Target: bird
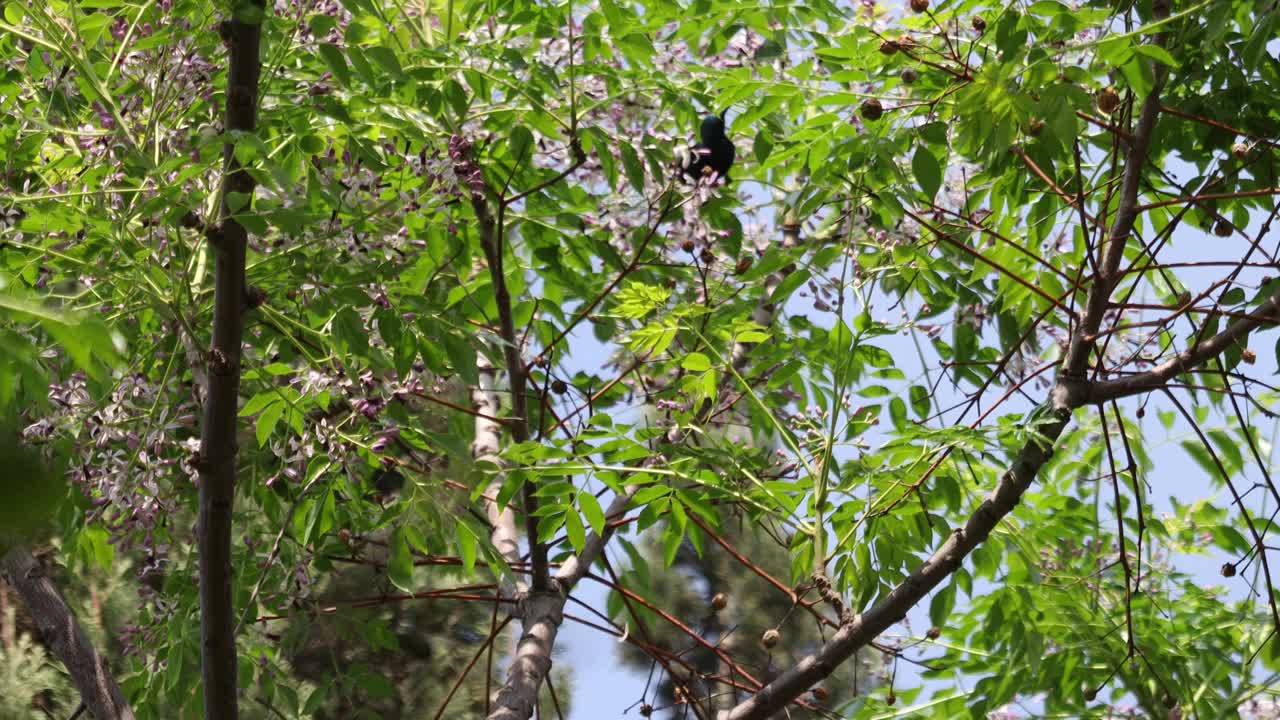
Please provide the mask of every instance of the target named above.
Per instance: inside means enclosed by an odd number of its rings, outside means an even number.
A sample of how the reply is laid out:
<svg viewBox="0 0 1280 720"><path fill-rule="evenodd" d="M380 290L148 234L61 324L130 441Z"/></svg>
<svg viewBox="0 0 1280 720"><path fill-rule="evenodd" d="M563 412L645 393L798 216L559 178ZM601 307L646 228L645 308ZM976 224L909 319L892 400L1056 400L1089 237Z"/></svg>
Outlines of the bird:
<svg viewBox="0 0 1280 720"><path fill-rule="evenodd" d="M722 179L726 184L730 182L729 171L735 159L735 147L726 133L725 119L719 115L707 115L702 119L700 131L701 142L691 147L677 148L676 157L680 170L696 183L703 177L713 175Z"/></svg>

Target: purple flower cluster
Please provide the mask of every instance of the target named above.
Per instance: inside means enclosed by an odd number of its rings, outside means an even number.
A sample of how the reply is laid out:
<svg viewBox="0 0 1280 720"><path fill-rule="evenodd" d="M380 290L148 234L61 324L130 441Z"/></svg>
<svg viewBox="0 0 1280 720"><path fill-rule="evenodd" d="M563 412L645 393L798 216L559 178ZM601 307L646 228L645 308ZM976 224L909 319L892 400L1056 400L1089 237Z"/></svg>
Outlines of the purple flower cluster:
<svg viewBox="0 0 1280 720"><path fill-rule="evenodd" d="M482 191L486 185L478 164L472 156L472 142L461 134L455 134L450 137L448 144L448 156L452 164L452 170L457 182L468 187L475 193Z"/></svg>

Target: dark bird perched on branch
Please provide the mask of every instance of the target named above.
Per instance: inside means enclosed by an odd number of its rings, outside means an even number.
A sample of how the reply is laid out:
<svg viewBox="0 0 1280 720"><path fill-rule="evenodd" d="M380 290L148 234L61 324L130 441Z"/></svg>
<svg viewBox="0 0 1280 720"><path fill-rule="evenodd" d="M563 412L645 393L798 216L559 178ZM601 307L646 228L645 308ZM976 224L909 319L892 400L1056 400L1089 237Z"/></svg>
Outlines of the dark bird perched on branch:
<svg viewBox="0 0 1280 720"><path fill-rule="evenodd" d="M681 171L696 183L704 176L713 175L723 179L726 184L730 182L729 171L735 159L735 148L726 132L725 122L722 116L708 115L702 119L700 135L701 142L691 147L677 147L676 159Z"/></svg>

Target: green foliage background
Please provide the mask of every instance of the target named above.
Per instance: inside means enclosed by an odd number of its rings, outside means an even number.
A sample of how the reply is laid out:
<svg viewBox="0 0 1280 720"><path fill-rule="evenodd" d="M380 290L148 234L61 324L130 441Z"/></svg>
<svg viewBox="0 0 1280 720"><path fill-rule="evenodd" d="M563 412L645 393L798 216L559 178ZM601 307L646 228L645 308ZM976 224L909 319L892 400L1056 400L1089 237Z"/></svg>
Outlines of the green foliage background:
<svg viewBox="0 0 1280 720"><path fill-rule="evenodd" d="M297 667L289 642L323 629L308 620L343 583L337 558L359 556L384 594L493 583L506 565L490 544L482 497L499 468L470 459L475 420L465 412L481 352L505 368L493 338L502 299L481 250L472 192L500 213L502 277L530 371L533 440L504 445L501 502L537 483L537 537L563 558L607 522L597 495L640 485L628 522L651 537L667 566L709 544L695 519L723 530L731 516L780 528L796 585L820 566L855 613L887 595L976 508L1033 432L1034 413L1091 282L1091 256L1118 204L1114 189L1141 98L1158 87L1163 108L1142 173L1140 216L1114 296L1122 299L1094 360L1116 376L1149 368L1260 305L1276 288L1268 231L1274 216L1280 85L1275 7L1256 2L935 3L926 11L829 2L422 2L367 0L274 3L261 17L265 67L257 133L230 137L219 128L226 84L217 21L251 6L199 0L4 3L0 35L0 96L10 118L0 125L0 401L24 426L22 444L65 462L72 490L56 517L61 560L77 574L154 571L136 613L138 646L116 668L141 717L192 717L199 708L193 466L212 301L210 254L200 225L216 215L224 144L255 174L257 196L230 199L252 236L247 279L266 299L247 316L237 510L235 607L250 616L238 641L246 714L340 717L340 710L427 713L475 640L451 638L433 605L340 615L363 642L323 685ZM841 715L981 716L1032 697L1045 714L1090 717L1122 712L1220 718L1274 689L1280 658L1264 560L1274 541L1269 426L1274 395L1255 360L1271 361L1269 323L1173 386L1188 413L1160 394L1103 409L1083 409L1021 505L928 602L930 624L892 641L928 653L931 670L843 707ZM727 108L739 158L734 189L689 188L671 182L672 145L689 137L701 113ZM399 621L432 644L430 659L400 688L372 668L405 656ZM1183 569L1184 556L1213 557L1241 570L1228 592ZM492 603L458 599L448 626L489 634ZM736 422L775 442L780 454L708 430L731 404ZM631 589L691 613L687 598L630 572ZM478 710L488 670L474 673L448 718ZM408 483L390 498L369 489L373 470L395 466ZM1198 498L1179 500L1162 480L1170 472L1195 475ZM1154 449L1172 439L1193 461L1162 470ZM774 625L778 607L761 603L753 627ZM799 226L804 242L781 242L781 225ZM561 178L578 144L588 162ZM627 611L616 600L603 610L620 627ZM919 358L907 362L898 335L910 335ZM1138 565L1138 580L1117 568L1120 555ZM37 650L5 648L35 667ZM1238 481L1261 488L1233 503Z"/></svg>

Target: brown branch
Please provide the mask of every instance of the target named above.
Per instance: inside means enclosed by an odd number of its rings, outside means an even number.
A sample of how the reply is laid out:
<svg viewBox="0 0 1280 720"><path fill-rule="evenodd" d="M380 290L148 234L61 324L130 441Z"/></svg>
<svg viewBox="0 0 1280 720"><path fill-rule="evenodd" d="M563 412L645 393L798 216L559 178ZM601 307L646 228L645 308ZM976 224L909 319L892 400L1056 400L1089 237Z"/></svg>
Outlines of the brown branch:
<svg viewBox="0 0 1280 720"><path fill-rule="evenodd" d="M1132 141L1133 135L1127 131L1090 114L1077 110L1075 115L1089 123L1101 128L1126 141Z"/></svg>
<svg viewBox="0 0 1280 720"><path fill-rule="evenodd" d="M384 594L344 602L339 605L331 605L309 609L304 614L310 617L337 614L345 608L361 608L385 606L395 603L403 603L415 600L464 600L476 602L511 604L515 601L500 596L458 592L451 590L435 590L410 593ZM301 613L292 612L284 614L263 615L256 618L254 622L261 624L272 621L295 619ZM475 587L491 588L495 586L487 585Z"/></svg>
<svg viewBox="0 0 1280 720"><path fill-rule="evenodd" d="M711 529L697 513L690 513L687 517L737 561L745 567L787 596L795 606L802 608L806 611L821 625L832 628L839 628L838 623L822 613L815 607L820 602L806 600L791 587L786 585L738 551L725 539ZM898 653L896 649L873 642L873 646L882 652L892 655Z"/></svg>
<svg viewBox="0 0 1280 720"><path fill-rule="evenodd" d="M209 385L204 409L199 457L195 465L199 474L198 550L201 619L201 659L205 717L232 720L237 719L237 661L232 590L234 583L231 541L236 472L236 436L245 304L247 229L236 220L235 213L249 210L256 183L246 168L241 166L235 155L235 134L254 132L259 89L261 25L232 18L219 24L219 31L228 49L228 71L224 125L229 134L223 149L223 191L220 203L220 225L211 246L215 256L215 286L212 345L208 354ZM256 7L263 9L263 0L255 0Z"/></svg>
<svg viewBox="0 0 1280 720"><path fill-rule="evenodd" d="M1017 153L1034 174L1050 187L1055 194L1067 203L1068 207L1078 207L1085 220L1092 220L1085 209L1083 196L1073 196L1064 191L1023 149L1018 149Z"/></svg>
<svg viewBox="0 0 1280 720"><path fill-rule="evenodd" d="M509 198L502 199L503 206L508 206L545 189L561 181L584 164L587 158L575 134L570 139L570 148L574 159L572 163L562 171L529 189Z"/></svg>
<svg viewBox="0 0 1280 720"><path fill-rule="evenodd" d="M506 422L506 420L495 415L482 413L474 409L463 406L432 394L419 391L410 391L410 394L432 403L439 405L464 414L476 417L478 422L482 420L500 424Z"/></svg>
<svg viewBox="0 0 1280 720"><path fill-rule="evenodd" d="M479 659L491 645L505 627L511 621L511 617L507 617L497 624L483 643L460 673L444 699L433 720L440 720L452 699L464 681Z"/></svg>
<svg viewBox="0 0 1280 720"><path fill-rule="evenodd" d="M1225 314L1220 311L1212 309L1195 309L1195 304L1206 298L1219 286L1226 283L1226 280L1217 280L1198 295L1186 302L1172 308L1173 312L1169 315L1155 320L1121 324L1117 322L1113 324L1111 328L1105 331L1100 330L1097 334L1089 336L1090 341L1115 335L1134 328L1151 326L1162 328L1167 326L1183 315L1194 312L1206 313L1212 315ZM1115 308L1134 309L1134 303L1108 301L1108 308ZM1167 306L1160 305L1156 309L1171 309Z"/></svg>
<svg viewBox="0 0 1280 720"><path fill-rule="evenodd" d="M564 427L566 423L594 405L598 400L624 379L646 362L646 358L638 355L628 367L586 398L581 404L563 418L557 420L553 426L546 432L550 434Z"/></svg>
<svg viewBox="0 0 1280 720"><path fill-rule="evenodd" d="M1262 326L1276 323L1280 316L1280 290L1253 311L1232 322L1221 332L1211 338L1198 343L1146 372L1122 378L1092 383L1089 389L1089 403L1098 403L1121 398L1161 388L1179 374L1195 369L1225 350L1232 344L1241 340L1254 330Z"/></svg>
<svg viewBox="0 0 1280 720"><path fill-rule="evenodd" d="M1260 143L1273 147L1280 147L1280 142L1255 135L1227 124L1169 106L1162 106L1161 111L1168 114L1201 123L1205 125L1228 131L1235 134L1252 139Z"/></svg>
<svg viewBox="0 0 1280 720"><path fill-rule="evenodd" d="M742 689L755 690L761 687L761 682L734 661L727 651L717 644L713 644L691 627L670 613L663 610L655 604L631 590L621 586L611 585L619 594L636 602L655 614L679 630L695 643L711 653L734 672L747 680L752 685ZM592 577L603 583L604 578L596 578Z"/></svg>
<svg viewBox="0 0 1280 720"><path fill-rule="evenodd" d="M1116 214L1106 239L1098 251L1101 259L1086 301L1084 316L1072 336L1062 368L1062 376L1075 380L1083 378L1094 342L1089 338L1097 333L1112 293L1121 276L1119 269L1124 250L1137 218L1137 198L1151 138L1159 112L1159 94L1163 85L1163 73L1157 64L1157 82L1143 103L1133 137L1125 157L1125 164Z"/></svg>
<svg viewBox="0 0 1280 720"><path fill-rule="evenodd" d="M897 506L911 497L937 470L955 449L956 445L948 445L940 454L938 458L928 467L921 477L906 487L901 495L882 508L873 510L871 517L885 516ZM1025 385L1033 380L1053 366L1051 362L1028 374L1012 386L985 411L968 426L970 430L976 429L989 416L999 408ZM1001 371L998 367L992 374L992 379Z"/></svg>
<svg viewBox="0 0 1280 720"><path fill-rule="evenodd" d="M1066 282L1074 287L1077 281L1062 269L1055 266L1043 257L1027 249L1024 245L1006 237L1001 233L974 219L972 213L964 213L930 202L924 204L934 212L954 217L963 222L970 228L990 237L1041 266L1047 270L1058 275Z"/></svg>
<svg viewBox="0 0 1280 720"><path fill-rule="evenodd" d="M671 652L657 645L652 638L642 615L638 613L631 599L624 594L620 594L623 604L636 627L636 631L643 636L643 641L637 641L630 632L624 633L619 632L617 636L624 636L633 644L640 648L662 667L671 679L672 683L684 693L685 697L693 698L693 692L673 666L673 662L680 662L688 669L693 670L678 653ZM602 564L609 575L610 581L616 586L620 585L620 580L606 554L602 554ZM699 704L691 701L689 707L700 720L705 717ZM593 608L583 605L593 612L598 612ZM605 621L612 622L606 617L602 616ZM570 614L565 616L573 619Z"/></svg>
<svg viewBox="0 0 1280 720"><path fill-rule="evenodd" d="M1124 600L1127 654L1125 660L1131 659L1135 651L1135 634L1132 610L1132 599L1136 577L1130 562L1125 532L1122 500L1118 478L1120 471L1117 466L1109 426L1107 421L1105 407L1099 405L1097 409L1101 424L1106 454L1111 470L1109 479L1112 487L1117 529L1117 543L1119 559L1125 578L1125 596ZM1136 473L1137 467L1129 464L1125 469L1131 473ZM1117 418L1120 423L1118 429L1120 433L1124 433L1123 421ZM1135 502L1140 504L1141 498L1135 496Z"/></svg>
<svg viewBox="0 0 1280 720"><path fill-rule="evenodd" d="M43 643L65 666L73 684L79 692L84 706L99 720L133 720L134 714L109 668L106 659L99 655L89 637L59 592L56 585L25 546L18 546L9 550L0 561L0 571L22 599L38 630Z"/></svg>
<svg viewBox="0 0 1280 720"><path fill-rule="evenodd" d="M1172 392L1165 389L1166 395L1196 434L1201 445L1209 455L1218 471L1222 481L1228 487L1235 505L1239 508L1258 554L1265 580L1265 588L1274 628L1280 629L1280 609L1277 605L1275 593L1270 590L1276 586L1273 581L1267 554L1267 548L1252 516L1236 488L1231 476L1222 462L1216 450L1200 428L1199 424Z"/></svg>
<svg viewBox="0 0 1280 720"><path fill-rule="evenodd" d="M1253 190L1221 193L1207 193L1169 199L1145 204L1138 206L1137 211L1142 212L1156 208L1175 205L1189 204L1195 204L1205 201L1211 200L1234 199L1252 197L1262 197L1280 194L1280 188L1262 188Z"/></svg>

